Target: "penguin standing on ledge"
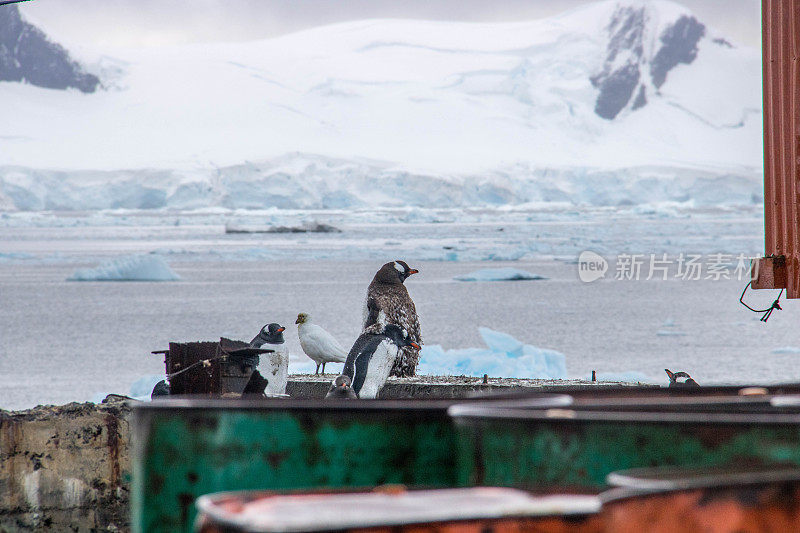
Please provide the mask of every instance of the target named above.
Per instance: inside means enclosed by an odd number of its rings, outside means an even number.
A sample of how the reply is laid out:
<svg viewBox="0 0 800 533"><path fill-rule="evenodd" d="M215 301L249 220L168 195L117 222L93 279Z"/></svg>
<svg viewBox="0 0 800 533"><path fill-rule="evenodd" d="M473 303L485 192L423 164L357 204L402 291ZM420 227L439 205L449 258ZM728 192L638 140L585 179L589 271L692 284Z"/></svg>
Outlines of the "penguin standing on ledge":
<svg viewBox="0 0 800 533"><path fill-rule="evenodd" d="M268 381L265 391L268 394L284 394L288 380L288 370L289 356L283 345L285 341L283 335L286 328L274 322L264 326L259 333L250 343L251 347L258 348L266 344L266 348L274 350L274 352L261 355L261 367Z"/></svg>
<svg viewBox="0 0 800 533"><path fill-rule="evenodd" d="M422 343L420 323L414 303L404 285L404 281L411 275L418 273L418 270L410 268L404 261L399 260L385 264L378 270L368 288L362 332L367 333L380 333L387 324L394 324L407 331L410 340L418 345ZM414 376L416 367L419 361L419 351L406 344L395 361L391 370L391 375L404 377L409 376Z"/></svg>
<svg viewBox="0 0 800 533"><path fill-rule="evenodd" d="M349 376L343 375L339 375L334 379L328 392L326 395L326 399L330 398L349 399L356 399L357 397L351 386L351 380Z"/></svg>
<svg viewBox="0 0 800 533"><path fill-rule="evenodd" d="M665 369L665 371L669 377L670 380L668 388L688 388L699 387L699 384L694 380L691 377L688 373L681 371L673 373L669 369ZM682 382L677 380L682 378L687 378Z"/></svg>
<svg viewBox="0 0 800 533"><path fill-rule="evenodd" d="M378 333L365 332L361 334L349 352L343 371L343 375L351 379L353 390L358 397L374 399L385 383L395 362L403 348L411 347L419 351L420 345L412 341L407 331L394 324L389 324L384 327L382 332Z"/></svg>

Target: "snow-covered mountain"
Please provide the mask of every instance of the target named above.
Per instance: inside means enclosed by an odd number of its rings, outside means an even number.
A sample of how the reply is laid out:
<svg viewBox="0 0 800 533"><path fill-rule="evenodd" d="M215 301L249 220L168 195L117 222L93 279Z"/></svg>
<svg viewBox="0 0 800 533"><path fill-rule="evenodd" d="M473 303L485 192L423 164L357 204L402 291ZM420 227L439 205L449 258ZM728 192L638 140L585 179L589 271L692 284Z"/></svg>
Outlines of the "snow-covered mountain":
<svg viewBox="0 0 800 533"><path fill-rule="evenodd" d="M50 90L19 83L0 83L0 137L0 209L182 208L215 205L231 207L331 207L383 205L477 205L559 200L606 205L664 200L706 203L758 201L761 189L761 90L759 50L736 46L682 6L665 0L614 0L595 3L545 20L486 24L397 20L371 20L329 25L259 42L195 45L156 49L97 51L87 68L99 74L106 89L90 93Z"/></svg>
<svg viewBox="0 0 800 533"><path fill-rule="evenodd" d="M22 82L45 88L58 89L74 88L88 94L96 90L100 80L92 74L85 72L81 65L72 59L63 47L53 42L38 28L21 17L17 5L0 6L0 81Z"/></svg>

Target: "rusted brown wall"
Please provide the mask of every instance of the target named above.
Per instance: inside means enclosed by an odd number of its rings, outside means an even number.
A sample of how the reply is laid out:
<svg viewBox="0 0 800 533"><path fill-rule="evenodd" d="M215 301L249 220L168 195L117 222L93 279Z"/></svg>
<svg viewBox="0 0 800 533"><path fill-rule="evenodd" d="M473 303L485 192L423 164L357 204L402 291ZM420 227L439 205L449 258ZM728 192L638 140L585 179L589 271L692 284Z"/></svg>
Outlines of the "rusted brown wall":
<svg viewBox="0 0 800 533"><path fill-rule="evenodd" d="M110 400L107 404L73 403L56 407L48 406L17 412L0 412L0 531L127 531L129 527L129 481L130 475L129 444L129 408L121 400Z"/></svg>
<svg viewBox="0 0 800 533"><path fill-rule="evenodd" d="M763 83L764 129L765 255L786 255L786 289L789 298L800 298L800 181L799 167L800 147L800 57L800 0L763 0Z"/></svg>

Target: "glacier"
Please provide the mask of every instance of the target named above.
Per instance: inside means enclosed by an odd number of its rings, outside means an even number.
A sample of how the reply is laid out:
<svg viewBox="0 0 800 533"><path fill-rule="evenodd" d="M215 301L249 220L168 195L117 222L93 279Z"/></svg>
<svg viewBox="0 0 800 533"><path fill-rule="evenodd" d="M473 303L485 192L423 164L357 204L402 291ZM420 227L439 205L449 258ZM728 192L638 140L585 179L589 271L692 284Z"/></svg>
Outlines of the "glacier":
<svg viewBox="0 0 800 533"><path fill-rule="evenodd" d="M420 361L416 372L421 375L458 375L480 377L486 374L492 377L509 377L539 379L567 379L566 357L560 352L522 343L510 335L481 326L479 330L487 348L444 349L439 345L426 345L422 347Z"/></svg>
<svg viewBox="0 0 800 533"><path fill-rule="evenodd" d="M547 19L508 23L466 23L411 20L365 20L322 26L267 40L134 49L81 50L81 66L101 78L102 88L92 93L50 89L14 82L0 82L0 140L0 211L136 209L185 210L213 207L232 209L352 209L405 206L422 207L500 206L542 202L597 206L628 206L694 202L695 206L753 204L762 201L760 50L736 45L680 5L666 0L598 1ZM608 97L616 102L612 117L597 106ZM608 93L624 80L625 94ZM684 49L678 35L692 34Z"/></svg>
<svg viewBox="0 0 800 533"><path fill-rule="evenodd" d="M112 258L105 261L96 267L76 270L73 275L69 277L67 281L174 281L182 279L169 266L162 256L151 254L139 254Z"/></svg>

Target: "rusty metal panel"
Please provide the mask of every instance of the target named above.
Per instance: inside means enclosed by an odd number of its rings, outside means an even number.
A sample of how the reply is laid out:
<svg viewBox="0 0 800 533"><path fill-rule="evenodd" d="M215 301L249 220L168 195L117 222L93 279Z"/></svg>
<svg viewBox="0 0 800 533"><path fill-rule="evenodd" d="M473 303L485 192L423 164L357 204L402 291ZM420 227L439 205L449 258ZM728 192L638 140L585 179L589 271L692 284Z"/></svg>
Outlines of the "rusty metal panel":
<svg viewBox="0 0 800 533"><path fill-rule="evenodd" d="M644 531L694 532L698 531L757 532L798 531L800 520L800 470L783 467L769 468L754 468L746 466L735 466L727 469L670 469L656 468L616 473L609 476L609 482L621 486L601 494L606 531L638 533Z"/></svg>
<svg viewBox="0 0 800 533"><path fill-rule="evenodd" d="M204 390L207 394L220 392L220 368L218 364L207 367L203 365L198 366L175 376L170 381L170 390L172 395L181 395L197 393ZM176 343L170 342L169 351L165 358L166 374L171 375L183 370L200 361L213 359L218 355L219 342L200 342Z"/></svg>
<svg viewBox="0 0 800 533"><path fill-rule="evenodd" d="M786 256L786 287L788 298L800 298L800 247L798 217L800 210L798 159L800 155L800 67L798 61L800 45L800 0L762 0L763 48L764 168L765 256ZM776 285L766 285L764 279L754 284L752 288L783 288Z"/></svg>

